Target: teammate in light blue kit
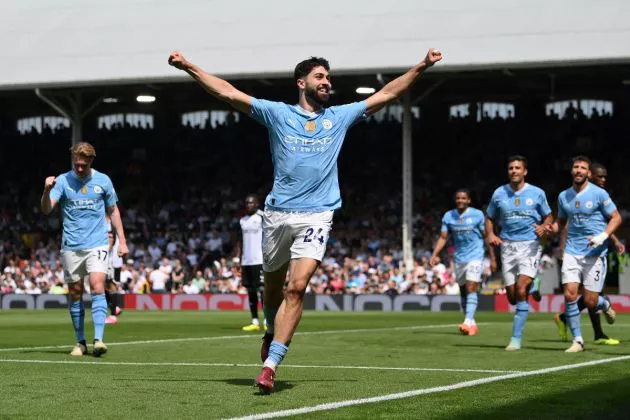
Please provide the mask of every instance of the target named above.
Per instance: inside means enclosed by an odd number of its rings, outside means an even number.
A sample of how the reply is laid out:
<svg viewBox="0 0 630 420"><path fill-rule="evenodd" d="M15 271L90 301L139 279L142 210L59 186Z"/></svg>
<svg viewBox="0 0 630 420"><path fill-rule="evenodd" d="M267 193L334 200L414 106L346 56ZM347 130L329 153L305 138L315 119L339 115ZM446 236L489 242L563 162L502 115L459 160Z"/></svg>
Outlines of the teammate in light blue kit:
<svg viewBox="0 0 630 420"><path fill-rule="evenodd" d="M77 343L71 352L72 356L81 356L87 353L87 347L84 331L84 308L82 299L84 290L84 277L89 276L90 288L92 296L92 318L94 326L94 341L93 356L100 356L106 352L107 348L103 341L107 306L104 290L109 258L108 226L106 219L106 212L110 214L111 221L119 240L119 252L121 256L128 252L120 214L116 204L118 200L112 183L108 176L91 168L92 163L96 155L95 149L90 144L82 142L71 147L73 170L55 177L51 176L46 178L41 203L41 209L44 214L49 214L59 202L63 225L61 257L64 273L64 277L69 286L69 309L76 337Z"/></svg>
<svg viewBox="0 0 630 420"><path fill-rule="evenodd" d="M565 352L580 352L584 350L584 341L581 334L580 313L578 306L578 288L580 281L583 285L583 296L586 307L603 311L609 323L613 323L616 315L609 302L599 295L603 287L607 268L606 261L608 246L608 239L621 224L622 219L607 191L589 182L591 160L585 156L578 156L573 159L571 174L573 178L573 186L559 194L558 202L558 218L548 229L556 233L563 230L564 226L568 221L568 230L562 265L562 282L564 287L565 305L565 317L574 338L573 343Z"/></svg>
<svg viewBox="0 0 630 420"><path fill-rule="evenodd" d="M527 159L522 156L513 156L508 159L508 169L509 183L496 189L487 208L486 229L489 246L501 246L501 254L502 268L508 299L512 305L516 305L512 337L506 351L520 351L523 331L529 312L528 296L530 292L539 301L538 284L534 283L537 273L542 251L539 238L545 235L552 220L551 213L544 190L524 182L527 171ZM501 228L498 237L495 228Z"/></svg>
<svg viewBox="0 0 630 420"><path fill-rule="evenodd" d="M455 200L456 208L445 213L442 219L441 233L429 262L433 266L439 263L439 256L451 236L455 249L454 257L455 261L455 276L460 287L461 301L465 316L464 322L458 326L462 334L472 336L478 334L478 327L475 321L474 317L478 303L478 285L481 281L481 277L484 252L484 242L485 234L483 211L470 207L471 197L469 190L465 189L458 189L455 194ZM489 246L491 259L494 260L494 250Z"/></svg>
<svg viewBox="0 0 630 420"><path fill-rule="evenodd" d="M268 128L274 173L273 188L266 200L263 222L264 311L267 322L267 333L263 339L261 355L265 365L255 381L262 392L272 391L276 369L286 354L288 346L301 318L304 294L308 283L323 258L334 211L341 206L337 172L337 159L347 130L364 116L372 115L407 90L424 71L443 57L438 50L431 49L421 62L365 100L345 105L326 107L330 96L331 84L327 59L313 57L296 65L294 77L299 93L298 104L292 105L253 98L233 87L230 83L209 74L187 60L177 51L169 56L169 64L188 73L211 94L250 116ZM282 293L288 269L289 275L286 293Z"/></svg>

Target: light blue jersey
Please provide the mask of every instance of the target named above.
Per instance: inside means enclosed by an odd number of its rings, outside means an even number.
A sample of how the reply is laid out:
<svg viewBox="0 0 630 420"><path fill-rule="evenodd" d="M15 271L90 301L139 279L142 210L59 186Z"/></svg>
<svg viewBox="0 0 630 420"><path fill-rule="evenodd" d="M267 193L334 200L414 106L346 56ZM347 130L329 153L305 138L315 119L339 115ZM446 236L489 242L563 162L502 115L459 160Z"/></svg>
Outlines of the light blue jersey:
<svg viewBox="0 0 630 420"><path fill-rule="evenodd" d="M568 220L568 234L565 249L565 253L576 256L601 256L607 254L608 241L596 248L589 247L588 238L599 234L605 231L609 219L616 207L609 195L605 190L589 182L584 190L579 193L572 187L560 193L558 200L558 219Z"/></svg>
<svg viewBox="0 0 630 420"><path fill-rule="evenodd" d="M454 257L457 264L473 261L482 260L484 255L484 216L483 212L475 208L469 207L460 215L456 208L445 213L442 220L441 232L446 232L451 236L455 249Z"/></svg>
<svg viewBox="0 0 630 420"><path fill-rule="evenodd" d="M320 113L311 113L298 106L253 98L251 117L268 128L274 175L273 187L265 202L265 207L272 210L289 211L319 212L341 208L341 200L338 179L337 159L348 129L366 113L366 101L325 108Z"/></svg>
<svg viewBox="0 0 630 420"><path fill-rule="evenodd" d="M507 184L496 189L487 208L487 215L496 222L498 222L500 227L500 239L508 241L528 241L537 239L533 225L540 224L545 217L552 213L548 204L546 196L543 190L535 186L526 183L523 188L516 192Z"/></svg>
<svg viewBox="0 0 630 420"><path fill-rule="evenodd" d="M71 251L86 250L108 245L108 228L105 216L105 209L116 204L118 200L110 178L102 173L92 169L92 175L84 181L76 175L73 170L58 176L55 184L50 193L50 198L59 202L63 225L62 249Z"/></svg>

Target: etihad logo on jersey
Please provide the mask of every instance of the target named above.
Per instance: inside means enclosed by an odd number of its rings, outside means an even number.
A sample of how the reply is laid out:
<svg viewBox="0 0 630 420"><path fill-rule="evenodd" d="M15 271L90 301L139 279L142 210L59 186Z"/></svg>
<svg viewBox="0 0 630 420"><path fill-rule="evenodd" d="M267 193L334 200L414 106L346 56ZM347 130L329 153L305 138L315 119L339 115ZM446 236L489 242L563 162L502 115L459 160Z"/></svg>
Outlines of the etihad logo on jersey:
<svg viewBox="0 0 630 420"><path fill-rule="evenodd" d="M512 211L506 212L504 217L507 219L522 219L531 217L536 213L532 210L519 210L517 211Z"/></svg>
<svg viewBox="0 0 630 420"><path fill-rule="evenodd" d="M96 209L97 205L96 200L86 199L84 200L72 200L68 202L68 207L71 211L76 209L80 210L89 209L91 210Z"/></svg>

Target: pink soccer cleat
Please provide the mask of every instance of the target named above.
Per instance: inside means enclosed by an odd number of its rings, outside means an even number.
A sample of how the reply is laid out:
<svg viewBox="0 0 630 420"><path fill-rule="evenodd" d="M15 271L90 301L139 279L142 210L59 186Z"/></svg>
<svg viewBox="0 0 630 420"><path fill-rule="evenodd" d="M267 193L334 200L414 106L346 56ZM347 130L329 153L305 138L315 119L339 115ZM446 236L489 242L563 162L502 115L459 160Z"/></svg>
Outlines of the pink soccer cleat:
<svg viewBox="0 0 630 420"><path fill-rule="evenodd" d="M106 317L105 324L117 324L118 320L117 321L117 316L113 315L111 315Z"/></svg>
<svg viewBox="0 0 630 420"><path fill-rule="evenodd" d="M261 373L257 376L255 380L255 384L259 389L261 393L265 394L269 394L273 389L274 385L275 371L268 367L263 367Z"/></svg>

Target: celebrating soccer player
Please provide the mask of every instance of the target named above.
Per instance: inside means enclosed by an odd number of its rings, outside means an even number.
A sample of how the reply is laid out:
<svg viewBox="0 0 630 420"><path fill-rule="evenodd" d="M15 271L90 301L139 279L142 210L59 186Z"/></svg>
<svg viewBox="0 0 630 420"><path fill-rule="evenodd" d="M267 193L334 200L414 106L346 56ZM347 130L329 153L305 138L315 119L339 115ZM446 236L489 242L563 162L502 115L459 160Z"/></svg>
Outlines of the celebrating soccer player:
<svg viewBox="0 0 630 420"><path fill-rule="evenodd" d="M546 227L552 222L551 213L544 190L525 182L527 172L527 158L518 155L507 158L509 183L496 189L487 208L486 227L488 244L492 246L500 246L502 267L506 290L510 303L516 306L511 340L506 348L507 352L520 350L523 332L529 311L528 295L531 293L536 300L540 300L539 286L537 277L538 267L542 251L539 239L547 233ZM495 229L500 228L498 237Z"/></svg>
<svg viewBox="0 0 630 420"><path fill-rule="evenodd" d="M573 336L573 343L565 352L580 352L584 350L584 341L581 334L580 311L578 304L578 286L582 282L584 304L591 310L603 310L608 323L613 323L616 315L609 301L600 296L607 269L606 259L608 248L608 239L621 224L622 219L615 205L605 190L589 182L591 162L587 156L578 156L573 159L571 173L573 180L573 186L560 193L558 200L558 218L549 229L554 232L561 232L568 221L568 226L562 266L562 278L565 300L565 318Z"/></svg>
<svg viewBox="0 0 630 420"><path fill-rule="evenodd" d="M465 314L465 321L458 326L461 334L473 336L479 332L474 317L478 303L478 285L481 281L482 265L484 254L484 216L483 212L475 208L470 207L471 199L470 192L466 189L458 189L455 194L455 200L456 208L445 213L442 219L441 233L430 260L432 267L440 261L438 256L447 243L449 236L452 237L455 248L454 258L455 262L455 275L460 288L462 308ZM494 248L489 247L491 259L494 260Z"/></svg>
<svg viewBox="0 0 630 420"><path fill-rule="evenodd" d="M330 69L327 59L314 57L301 62L295 67L294 78L299 95L297 104L291 105L254 98L238 90L226 81L209 74L187 60L177 51L169 56L169 64L188 73L211 94L250 116L267 127L274 169L273 187L265 202L263 225L264 310L268 333L264 336L261 356L265 359L263 369L255 381L262 392L272 391L277 368L287 354L288 346L302 316L304 294L310 279L322 260L333 218L333 211L341 206L341 200L337 172L337 160L347 130L364 116L373 114L398 97L412 85L425 70L443 58L440 51L431 48L423 60L404 74L390 82L366 100L339 106L327 107L331 89ZM283 294L283 287L289 270L288 284Z"/></svg>
<svg viewBox="0 0 630 420"><path fill-rule="evenodd" d="M594 344L615 345L621 344L619 340L606 335L602 329L600 312L589 308L588 312L594 332ZM591 165L591 172L590 181L604 190L607 178L607 170L605 166L599 163L593 162ZM566 323L566 318L564 313L556 313L554 318L559 330L560 337L564 340L568 340L568 327ZM610 238L616 251L622 256L625 252L625 245L619 240L615 234L611 234ZM561 247L563 253L566 243L567 227L562 230ZM587 307L584 302L584 297L580 296L578 300L578 309L580 312Z"/></svg>
<svg viewBox="0 0 630 420"><path fill-rule="evenodd" d="M88 143L82 142L71 147L73 170L55 177L51 175L45 179L44 191L41 200L41 209L44 214L49 214L59 202L61 208L63 224L61 259L64 271L64 277L69 286L69 309L77 341L70 355L81 356L88 352L84 332L84 307L82 299L84 290L84 277L89 275L89 280L92 297L92 317L94 328L93 356L99 356L108 351L103 339L107 308L104 288L108 266L109 245L105 213L109 213L111 222L119 241L119 252L121 256L128 252L121 218L117 205L118 200L112 182L108 176L91 168L96 153L94 147Z"/></svg>

